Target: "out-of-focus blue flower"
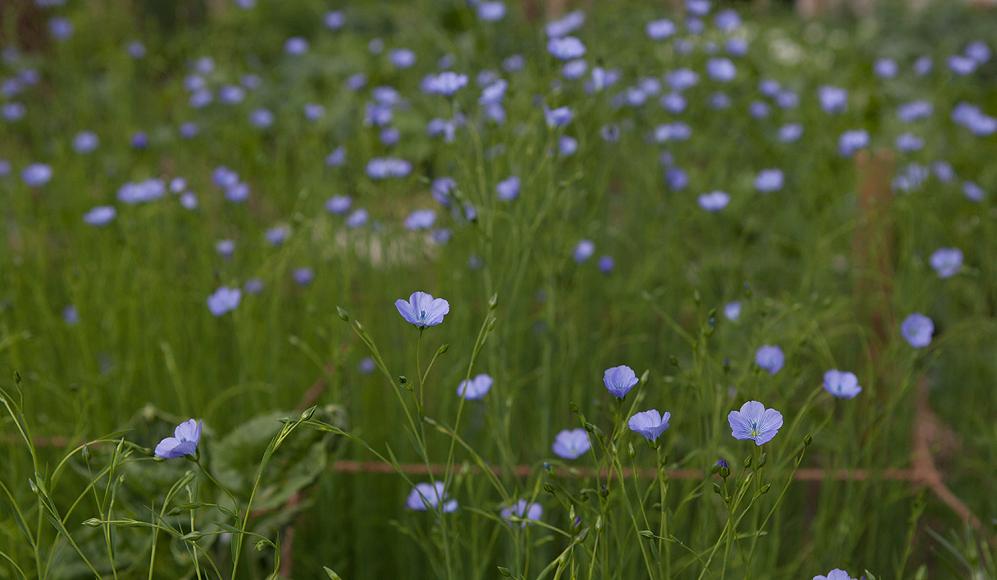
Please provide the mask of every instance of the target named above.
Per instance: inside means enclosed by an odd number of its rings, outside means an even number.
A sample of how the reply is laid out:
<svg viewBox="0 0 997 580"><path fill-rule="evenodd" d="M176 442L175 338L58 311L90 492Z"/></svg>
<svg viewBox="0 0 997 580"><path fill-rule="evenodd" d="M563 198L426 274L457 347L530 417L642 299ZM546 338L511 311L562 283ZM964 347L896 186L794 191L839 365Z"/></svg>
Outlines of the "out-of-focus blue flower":
<svg viewBox="0 0 997 580"><path fill-rule="evenodd" d="M580 428L568 430L563 430L558 433L552 446L552 450L558 457L570 460L576 459L589 451L591 447L589 436L585 430Z"/></svg>
<svg viewBox="0 0 997 580"><path fill-rule="evenodd" d="M304 105L304 116L310 121L316 121L322 118L325 114L325 109L322 105L313 103L308 103Z"/></svg>
<svg viewBox="0 0 997 580"><path fill-rule="evenodd" d="M74 29L72 23L67 19L60 17L54 17L49 20L48 25L49 31L52 37L58 41L64 41L71 37Z"/></svg>
<svg viewBox="0 0 997 580"><path fill-rule="evenodd" d="M659 19L647 23L645 30L647 36L653 40L663 40L673 36L676 32L676 26L671 20L665 19Z"/></svg>
<svg viewBox="0 0 997 580"><path fill-rule="evenodd" d="M623 399L626 395L639 381L635 373L632 368L626 365L622 365L605 369L603 378L606 389L616 398Z"/></svg>
<svg viewBox="0 0 997 580"><path fill-rule="evenodd" d="M249 118L251 124L258 128L263 129L271 127L274 121L274 116L272 112L265 108L259 108L252 111Z"/></svg>
<svg viewBox="0 0 997 580"><path fill-rule="evenodd" d="M229 84L221 87L218 94L219 99L222 103L232 105L241 103L245 98L246 90L239 85Z"/></svg>
<svg viewBox="0 0 997 580"><path fill-rule="evenodd" d="M0 178L7 177L11 172L12 166L9 160L4 159L0 159Z"/></svg>
<svg viewBox="0 0 997 580"><path fill-rule="evenodd" d="M725 58L712 58L707 63L707 74L714 80L722 82L729 82L735 78L737 72L736 67L733 62Z"/></svg>
<svg viewBox="0 0 997 580"><path fill-rule="evenodd" d="M241 299L241 292L238 288L224 287L220 287L208 297L207 302L208 307L212 314L217 317L221 316L237 307Z"/></svg>
<svg viewBox="0 0 997 580"><path fill-rule="evenodd" d="M435 210L427 209L421 209L412 211L404 222L406 229L413 231L425 230L431 228L435 222L436 216Z"/></svg>
<svg viewBox="0 0 997 580"><path fill-rule="evenodd" d="M765 345L756 350L755 361L758 366L772 375L777 374L783 366L784 362L784 354L780 347L772 345Z"/></svg>
<svg viewBox="0 0 997 580"><path fill-rule="evenodd" d="M887 58L878 58L874 65L874 72L878 77L886 79L892 79L897 75L898 69L898 65L893 59Z"/></svg>
<svg viewBox="0 0 997 580"><path fill-rule="evenodd" d="M599 258L598 264L599 270L604 274L608 274L612 272L615 266L614 260L611 256L605 255Z"/></svg>
<svg viewBox="0 0 997 580"><path fill-rule="evenodd" d="M974 59L960 55L951 55L948 59L947 63L950 70L956 74L962 76L970 75L976 71L978 64Z"/></svg>
<svg viewBox="0 0 997 580"><path fill-rule="evenodd" d="M382 144L389 147L396 145L400 139L400 132L397 128L391 127L386 127L381 130L379 137Z"/></svg>
<svg viewBox="0 0 997 580"><path fill-rule="evenodd" d="M901 333L904 339L914 348L922 348L926 347L930 344L934 330L934 325L931 319L919 313L913 313L903 320L901 327Z"/></svg>
<svg viewBox="0 0 997 580"><path fill-rule="evenodd" d="M477 4L477 14L479 19L488 22L494 22L503 19L506 13L506 8L504 2L494 1L482 1Z"/></svg>
<svg viewBox="0 0 997 580"><path fill-rule="evenodd" d="M783 425L783 415L775 409L766 409L764 405L757 401L748 401L742 405L739 411L731 411L728 416L728 421L734 438L740 440L751 440L755 442L756 446L760 446L772 440Z"/></svg>
<svg viewBox="0 0 997 580"><path fill-rule="evenodd" d="M706 16L709 12L711 7L709 0L686 0L686 9L689 14L700 17Z"/></svg>
<svg viewBox="0 0 997 580"><path fill-rule="evenodd" d="M395 303L396 308L403 319L421 329L440 325L450 310L450 305L445 299L436 298L425 292L417 291L412 294L408 300L398 299Z"/></svg>
<svg viewBox="0 0 997 580"><path fill-rule="evenodd" d="M724 307L724 315L728 320L736 322L740 317L742 308L742 304L737 301L733 301L725 304Z"/></svg>
<svg viewBox="0 0 997 580"><path fill-rule="evenodd" d="M306 53L309 49L309 45L307 40L301 37L291 37L286 40L284 47L285 53L296 56Z"/></svg>
<svg viewBox="0 0 997 580"><path fill-rule="evenodd" d="M848 99L848 91L842 88L825 85L818 88L818 96L821 106L826 113L839 113L843 112L847 109Z"/></svg>
<svg viewBox="0 0 997 580"><path fill-rule="evenodd" d="M82 131L75 136L73 142L73 147L76 152L82 154L86 154L95 150L99 144L99 138L93 132L87 131Z"/></svg>
<svg viewBox="0 0 997 580"><path fill-rule="evenodd" d="M564 64L562 68L562 75L565 79L574 80L581 78L586 72L588 67L587 62L583 59L575 59Z"/></svg>
<svg viewBox="0 0 997 580"><path fill-rule="evenodd" d="M4 103L0 109L0 114L8 121L17 121L24 117L27 108L22 104L17 102L12 102L10 103Z"/></svg>
<svg viewBox="0 0 997 580"><path fill-rule="evenodd" d="M566 61L577 59L585 55L586 49L584 45L578 38L571 36L551 38L548 42L547 48L549 53L555 58L559 60Z"/></svg>
<svg viewBox="0 0 997 580"><path fill-rule="evenodd" d="M916 163L910 163L900 170L894 179L892 184L894 189L899 191L910 192L918 189L926 182L929 176L929 171L927 167Z"/></svg>
<svg viewBox="0 0 997 580"><path fill-rule="evenodd" d="M930 73L933 68L933 61L931 57L927 56L921 56L914 62L914 70L916 75L920 76L924 76Z"/></svg>
<svg viewBox="0 0 997 580"><path fill-rule="evenodd" d="M371 374L375 370L376 366L374 361L370 356L362 358L358 366L358 370L363 374Z"/></svg>
<svg viewBox="0 0 997 580"><path fill-rule="evenodd" d="M674 191L680 191L684 189L688 186L689 180L687 173L682 169L678 167L668 167L665 171L665 180L669 188Z"/></svg>
<svg viewBox="0 0 997 580"><path fill-rule="evenodd" d="M509 521L514 517L524 521L520 522L523 528L531 521L540 521L543 514L543 508L539 503L531 502L527 502L527 500L521 499L514 504L503 508L500 512L501 517L505 520Z"/></svg>
<svg viewBox="0 0 997 580"><path fill-rule="evenodd" d="M503 60L503 70L510 73L519 72L525 67L525 60L523 56L518 54L510 56Z"/></svg>
<svg viewBox="0 0 997 580"><path fill-rule="evenodd" d="M950 163L940 159L932 164L932 171L937 179L942 182L945 183L951 182L955 177L955 173Z"/></svg>
<svg viewBox="0 0 997 580"><path fill-rule="evenodd" d="M966 198L972 201L977 202L982 201L985 195L984 190L977 184L971 181L964 181L962 189Z"/></svg>
<svg viewBox="0 0 997 580"><path fill-rule="evenodd" d="M964 55L979 64L983 64L989 61L992 53L990 48L984 41L974 41L969 44L964 51Z"/></svg>
<svg viewBox="0 0 997 580"><path fill-rule="evenodd" d="M578 145L577 140L569 136L563 135L559 137L558 146L559 154L564 157L568 157L572 155L577 151Z"/></svg>
<svg viewBox="0 0 997 580"><path fill-rule="evenodd" d="M117 195L118 200L126 204L135 204L146 203L160 199L165 196L167 190L166 185L161 179L151 178L142 181L126 183L118 190Z"/></svg>
<svg viewBox="0 0 997 580"><path fill-rule="evenodd" d="M412 67L416 61L416 55L412 50L404 48L396 49L389 52L389 59L393 66L400 69L406 69Z"/></svg>
<svg viewBox="0 0 997 580"><path fill-rule="evenodd" d="M492 377L486 374L479 374L471 379L461 381L457 389L457 395L469 400L478 400L483 398L489 391L493 383Z"/></svg>
<svg viewBox="0 0 997 580"><path fill-rule="evenodd" d="M732 32L741 26L741 20L737 12L732 9L726 9L717 13L714 18L714 24L720 31L729 33Z"/></svg>
<svg viewBox="0 0 997 580"><path fill-rule="evenodd" d="M348 89L352 91L358 91L364 87L367 82L367 78L365 74L361 73L356 73L347 78L346 84Z"/></svg>
<svg viewBox="0 0 997 580"><path fill-rule="evenodd" d="M406 500L406 507L411 510L418 511L433 511L442 510L443 513L451 513L457 510L458 506L457 501L449 498L442 481L438 481L431 483L419 483L412 489Z"/></svg>
<svg viewBox="0 0 997 580"><path fill-rule="evenodd" d="M940 278L948 278L954 276L961 270L963 262L963 252L957 248L939 248L930 256L930 264Z"/></svg>
<svg viewBox="0 0 997 580"><path fill-rule="evenodd" d="M159 442L155 449L155 456L162 459L171 459L196 454L202 430L202 422L192 418L178 425L175 429L173 437L166 437Z"/></svg>
<svg viewBox="0 0 997 580"><path fill-rule="evenodd" d="M759 172L754 183L756 190L763 193L768 193L778 191L782 189L784 180L784 176L782 171L778 169L766 169Z"/></svg>
<svg viewBox="0 0 997 580"><path fill-rule="evenodd" d="M450 71L443 72L429 75L424 78L422 84L422 89L425 93L446 96L448 97L453 95L462 88L468 84L468 76Z"/></svg>
<svg viewBox="0 0 997 580"><path fill-rule="evenodd" d="M296 284L300 286L307 286L314 280L314 272L311 268L305 267L301 267L295 269L292 273L292 277Z"/></svg>
<svg viewBox="0 0 997 580"><path fill-rule="evenodd" d="M628 426L631 431L643 437L649 441L655 441L669 426L670 416L669 412L660 413L655 409L645 411L636 413L629 418L628 422Z"/></svg>
<svg viewBox="0 0 997 580"><path fill-rule="evenodd" d="M797 123L785 124L779 129L778 136L779 140L784 143L794 143L803 135L803 126Z"/></svg>
<svg viewBox="0 0 997 580"><path fill-rule="evenodd" d="M557 127L562 127L568 124L573 119L573 114L570 108L566 107L560 107L553 109L544 108L545 117L547 126L552 128Z"/></svg>
<svg viewBox="0 0 997 580"><path fill-rule="evenodd" d="M581 263L591 258L595 251L595 244L590 240L584 239L579 241L573 252L573 258L577 263Z"/></svg>
<svg viewBox="0 0 997 580"><path fill-rule="evenodd" d="M818 575L813 577L813 580L858 580L855 578L851 577L847 571L840 569L835 568L830 571L827 575Z"/></svg>
<svg viewBox="0 0 997 580"><path fill-rule="evenodd" d="M113 221L116 215L116 211L114 206L98 206L93 208L84 215L84 222L89 225L98 227L106 225Z"/></svg>
<svg viewBox="0 0 997 580"><path fill-rule="evenodd" d="M681 68L666 74L666 81L675 91L683 91L694 86L698 83L699 78L697 73L687 68Z"/></svg>
<svg viewBox="0 0 997 580"><path fill-rule="evenodd" d="M498 183L496 187L498 198L503 201L512 201L518 197L520 189L520 180L518 176L512 176Z"/></svg>
<svg viewBox="0 0 997 580"><path fill-rule="evenodd" d="M187 139L191 139L196 136L199 132L199 127L196 123L192 122L183 122L179 128L179 132L182 138Z"/></svg>
<svg viewBox="0 0 997 580"><path fill-rule="evenodd" d="M342 11L328 11L324 16L324 24L327 29L335 31L341 29L345 23L345 17Z"/></svg>
<svg viewBox="0 0 997 580"><path fill-rule="evenodd" d="M657 143L665 143L673 141L686 141L692 136L692 129L688 124L681 122L674 122L672 123L663 124L655 127L654 138Z"/></svg>
<svg viewBox="0 0 997 580"><path fill-rule="evenodd" d="M710 97L709 103L712 108L719 110L726 109L731 106L731 101L728 95L723 92L714 92Z"/></svg>
<svg viewBox="0 0 997 580"><path fill-rule="evenodd" d="M191 192L186 192L181 195L180 200L181 206L188 210L195 210L198 206L198 202L197 198L195 194Z"/></svg>
<svg viewBox="0 0 997 580"><path fill-rule="evenodd" d="M265 233L265 238L268 243L273 246L278 246L284 243L291 233L291 230L289 226L282 224L269 228Z"/></svg>
<svg viewBox="0 0 997 580"><path fill-rule="evenodd" d="M506 90L508 86L508 82L502 79L497 79L490 83L483 89L480 97L479 98L479 103L483 105L490 105L499 104L503 101Z"/></svg>
<svg viewBox="0 0 997 580"><path fill-rule="evenodd" d="M826 391L837 398L852 399L862 391L862 387L858 384L858 380L855 374L850 372L832 369L825 372L823 379L823 386Z"/></svg>
<svg viewBox="0 0 997 580"><path fill-rule="evenodd" d="M344 146L339 146L327 155L325 159L325 164L329 167L341 167L345 162L346 154Z"/></svg>
<svg viewBox="0 0 997 580"><path fill-rule="evenodd" d="M839 151L842 156L850 157L860 150L869 146L869 134L864 130L853 130L845 131L839 138Z"/></svg>
<svg viewBox="0 0 997 580"><path fill-rule="evenodd" d="M785 90L779 92L776 96L776 104L783 109L794 109L798 107L799 103L799 95L793 91Z"/></svg>
<svg viewBox="0 0 997 580"><path fill-rule="evenodd" d="M896 138L895 145L900 152L907 152L918 151L924 147L924 140L913 133L903 133Z"/></svg>
<svg viewBox="0 0 997 580"><path fill-rule="evenodd" d="M578 29L584 24L585 18L585 13L579 10L575 10L567 14L560 19L549 22L545 27L545 31L548 36L552 38L564 37Z"/></svg>
<svg viewBox="0 0 997 580"><path fill-rule="evenodd" d="M244 283L243 288L246 293L251 295L255 295L260 293L264 290L264 285L263 281L259 278L251 278Z"/></svg>
<svg viewBox="0 0 997 580"><path fill-rule="evenodd" d="M366 167L367 174L371 179L378 180L390 178L399 178L407 176L411 171L411 163L402 159L394 158L374 158L369 161Z"/></svg>
<svg viewBox="0 0 997 580"><path fill-rule="evenodd" d="M49 165L41 163L34 163L25 167L21 175L23 182L30 187L42 187L50 181L53 175L52 169Z"/></svg>
<svg viewBox="0 0 997 580"><path fill-rule="evenodd" d="M235 248L235 242L230 239L223 239L215 242L215 249L218 254L223 257L227 258L232 256L234 252Z"/></svg>
<svg viewBox="0 0 997 580"><path fill-rule="evenodd" d="M908 123L929 117L933 111L933 106L930 101L916 100L904 104L898 107L897 114L901 121Z"/></svg>
<svg viewBox="0 0 997 580"><path fill-rule="evenodd" d="M760 101L753 101L749 106L749 112L753 118L760 119L768 117L770 113L770 108L767 103Z"/></svg>
<svg viewBox="0 0 997 580"><path fill-rule="evenodd" d="M951 117L954 122L968 129L974 134L978 136L987 136L997 131L997 118L991 117L982 112L979 107L967 103L961 102L954 107Z"/></svg>
<svg viewBox="0 0 997 580"><path fill-rule="evenodd" d="M365 208L360 208L355 210L347 217L346 224L348 228L355 229L364 226L368 222L369 216L368 212Z"/></svg>
<svg viewBox="0 0 997 580"><path fill-rule="evenodd" d="M341 195L334 195L328 199L325 205L326 210L330 213L339 215L344 214L349 210L352 204L352 197Z"/></svg>
<svg viewBox="0 0 997 580"><path fill-rule="evenodd" d="M729 203L731 197L726 192L720 191L715 191L703 194L698 197L698 202L701 208L709 212L718 212L725 208Z"/></svg>
<svg viewBox="0 0 997 580"><path fill-rule="evenodd" d="M671 113L676 114L683 112L687 105L686 99L679 92L672 92L664 95L660 98L659 103L661 107Z"/></svg>
<svg viewBox="0 0 997 580"><path fill-rule="evenodd" d="M62 317L65 323L70 326L74 326L78 324L80 320L79 314L77 308L73 305L67 305L62 311Z"/></svg>

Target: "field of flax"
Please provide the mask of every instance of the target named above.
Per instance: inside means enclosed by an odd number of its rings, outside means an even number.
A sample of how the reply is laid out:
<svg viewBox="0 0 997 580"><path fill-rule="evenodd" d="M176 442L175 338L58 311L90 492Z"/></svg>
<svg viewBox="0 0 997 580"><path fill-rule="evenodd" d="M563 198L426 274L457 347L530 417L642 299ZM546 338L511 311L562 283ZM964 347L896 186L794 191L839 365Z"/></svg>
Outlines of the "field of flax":
<svg viewBox="0 0 997 580"><path fill-rule="evenodd" d="M886 1L863 19L840 15L801 21L786 5L718 2L580 2L543 18L527 1L332 2L327 0L11 0L0 3L0 578L699 579L995 578L997 383L997 13L948 1L913 12Z"/></svg>

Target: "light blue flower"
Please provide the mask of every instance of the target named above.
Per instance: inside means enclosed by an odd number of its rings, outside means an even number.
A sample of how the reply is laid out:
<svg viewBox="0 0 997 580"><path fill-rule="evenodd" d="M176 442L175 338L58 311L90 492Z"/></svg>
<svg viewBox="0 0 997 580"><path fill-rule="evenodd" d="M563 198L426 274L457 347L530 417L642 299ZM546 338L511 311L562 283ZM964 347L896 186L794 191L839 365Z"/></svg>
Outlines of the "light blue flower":
<svg viewBox="0 0 997 580"><path fill-rule="evenodd" d="M913 313L904 320L901 325L901 333L904 339L914 348L923 348L928 346L931 342L934 331L934 325L931 319L919 313Z"/></svg>
<svg viewBox="0 0 997 580"><path fill-rule="evenodd" d="M202 422L194 419L189 419L176 427L173 437L168 437L161 440L157 445L155 449L155 456L164 459L171 459L196 454L202 430Z"/></svg>
<svg viewBox="0 0 997 580"><path fill-rule="evenodd" d="M640 435L649 441L655 441L669 426L670 416L669 412L660 413L654 409L636 413L629 418L628 422L628 426L631 431Z"/></svg>
<svg viewBox="0 0 997 580"><path fill-rule="evenodd" d="M408 300L398 299L395 303L396 308L404 320L421 329L432 327L442 324L445 316L450 312L450 305L445 299L436 298L425 292L417 291L412 294Z"/></svg>
<svg viewBox="0 0 997 580"><path fill-rule="evenodd" d="M751 440L755 442L756 446L760 446L772 440L783 425L783 415L775 409L766 409L762 403L755 401L748 401L742 405L739 411L731 411L728 416L728 421L734 438L740 440Z"/></svg>
<svg viewBox="0 0 997 580"><path fill-rule="evenodd" d="M823 386L826 391L837 398L852 399L860 393L862 389L855 374L850 372L832 369L825 372L823 379Z"/></svg>
<svg viewBox="0 0 997 580"><path fill-rule="evenodd" d="M623 399L632 388L638 384L639 380L634 371L631 367L624 365L609 368L604 371L604 384L607 390L616 398Z"/></svg>
<svg viewBox="0 0 997 580"><path fill-rule="evenodd" d="M777 374L783 366L784 362L784 354L780 347L771 345L764 345L756 351L755 361L758 366L772 375Z"/></svg>
<svg viewBox="0 0 997 580"><path fill-rule="evenodd" d="M588 434L584 429L578 428L570 430L563 430L558 433L552 446L553 452L559 457L570 460L576 459L589 451L591 446Z"/></svg>

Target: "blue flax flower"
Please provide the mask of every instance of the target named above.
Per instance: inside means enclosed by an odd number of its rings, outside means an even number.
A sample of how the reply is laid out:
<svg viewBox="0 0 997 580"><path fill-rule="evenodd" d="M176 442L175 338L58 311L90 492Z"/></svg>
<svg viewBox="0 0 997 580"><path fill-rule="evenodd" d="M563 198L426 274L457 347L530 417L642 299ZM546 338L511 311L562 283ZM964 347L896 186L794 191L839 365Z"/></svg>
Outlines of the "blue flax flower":
<svg viewBox="0 0 997 580"><path fill-rule="evenodd" d="M824 373L823 386L826 391L837 398L852 399L860 393L862 389L855 374L850 372L831 369Z"/></svg>
<svg viewBox="0 0 997 580"><path fill-rule="evenodd" d="M576 459L590 450L591 444L587 433L584 429L579 428L570 430L563 430L558 433L552 446L552 450L558 457L571 460Z"/></svg>
<svg viewBox="0 0 997 580"><path fill-rule="evenodd" d="M640 435L649 441L655 441L669 427L670 413L668 412L661 413L654 409L636 413L628 419L628 426L631 431Z"/></svg>
<svg viewBox="0 0 997 580"><path fill-rule="evenodd" d="M172 459L195 454L200 439L202 428L202 422L192 418L176 426L174 437L167 437L161 440L157 445L155 449L155 456L164 459Z"/></svg>
<svg viewBox="0 0 997 580"><path fill-rule="evenodd" d="M450 499L445 490L443 482L437 481L431 484L429 483L420 483L415 486L410 493L406 501L406 505L408 509L416 511L434 511L441 507L444 513L449 513L453 512L457 509L458 505L456 500Z"/></svg>
<svg viewBox="0 0 997 580"><path fill-rule="evenodd" d="M762 403L755 401L749 401L742 405L739 411L731 411L728 416L728 421L734 438L740 440L753 440L758 447L773 439L783 424L783 418L781 413L774 409L766 409Z"/></svg>
<svg viewBox="0 0 997 580"><path fill-rule="evenodd" d="M461 381L457 389L457 395L470 400L478 400L483 398L489 391L493 383L492 377L486 374L480 374L470 379Z"/></svg>
<svg viewBox="0 0 997 580"><path fill-rule="evenodd" d="M626 395L639 381L634 371L631 367L624 365L609 368L604 371L604 384L607 390L616 398L623 399Z"/></svg>
<svg viewBox="0 0 997 580"><path fill-rule="evenodd" d="M904 339L914 348L924 348L930 344L934 330L934 325L931 319L919 313L913 313L904 320L901 325L901 332Z"/></svg>
<svg viewBox="0 0 997 580"><path fill-rule="evenodd" d="M396 308L403 319L419 328L426 328L440 325L450 310L450 305L445 299L436 298L425 292L418 291L413 293L407 301L400 299L395 301Z"/></svg>

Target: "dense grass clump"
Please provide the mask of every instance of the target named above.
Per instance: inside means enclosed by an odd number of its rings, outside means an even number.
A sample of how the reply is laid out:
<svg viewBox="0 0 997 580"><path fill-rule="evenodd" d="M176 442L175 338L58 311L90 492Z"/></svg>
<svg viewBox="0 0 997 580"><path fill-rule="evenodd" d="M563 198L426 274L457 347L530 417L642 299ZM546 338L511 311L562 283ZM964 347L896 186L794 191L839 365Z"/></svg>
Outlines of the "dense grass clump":
<svg viewBox="0 0 997 580"><path fill-rule="evenodd" d="M435 1L330 5L324 1L28 2L0 3L0 105L0 366L0 578L349 578L987 578L997 576L994 554L997 345L994 196L997 181L997 14L948 3L913 13L892 5L865 20L803 21L778 10L751 12L747 4L687 0L677 13L658 3L599 3L540 22L527 3Z"/></svg>

